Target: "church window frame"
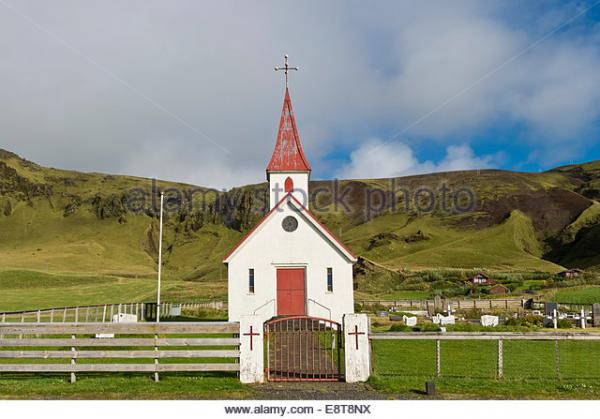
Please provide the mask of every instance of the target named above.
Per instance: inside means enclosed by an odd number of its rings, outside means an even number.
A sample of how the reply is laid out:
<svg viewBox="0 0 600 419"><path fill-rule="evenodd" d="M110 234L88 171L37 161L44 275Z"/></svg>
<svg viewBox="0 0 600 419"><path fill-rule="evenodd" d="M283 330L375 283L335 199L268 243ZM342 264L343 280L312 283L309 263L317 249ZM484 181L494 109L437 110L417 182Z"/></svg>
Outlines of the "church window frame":
<svg viewBox="0 0 600 419"><path fill-rule="evenodd" d="M294 184L293 179L289 176L285 179L284 184L284 191L285 193L289 193L293 192L294 188Z"/></svg>
<svg viewBox="0 0 600 419"><path fill-rule="evenodd" d="M255 292L255 273L254 268L249 268L248 273L248 293L250 294L254 294Z"/></svg>
<svg viewBox="0 0 600 419"><path fill-rule="evenodd" d="M332 267L328 267L327 270L327 292L333 292L333 269Z"/></svg>

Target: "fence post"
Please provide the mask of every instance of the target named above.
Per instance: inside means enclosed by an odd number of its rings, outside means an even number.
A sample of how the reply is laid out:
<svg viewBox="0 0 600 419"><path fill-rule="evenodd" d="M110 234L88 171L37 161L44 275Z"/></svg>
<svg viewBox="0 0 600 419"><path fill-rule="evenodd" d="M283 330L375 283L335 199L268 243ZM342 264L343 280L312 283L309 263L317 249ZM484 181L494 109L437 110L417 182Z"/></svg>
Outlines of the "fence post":
<svg viewBox="0 0 600 419"><path fill-rule="evenodd" d="M158 335L156 334L154 335L155 341L155 346L154 348L156 353L156 357L154 359L155 368L154 377L154 381L157 382L159 381L159 374L157 368L157 367L159 363L159 357L158 350L159 352L158 341Z"/></svg>
<svg viewBox="0 0 600 419"><path fill-rule="evenodd" d="M436 376L441 376L441 341L440 339L436 339Z"/></svg>
<svg viewBox="0 0 600 419"><path fill-rule="evenodd" d="M113 318L114 312L114 306L115 305L111 304L110 311L110 321L111 323Z"/></svg>
<svg viewBox="0 0 600 419"><path fill-rule="evenodd" d="M53 323L54 317L54 308L52 308L50 312L50 323Z"/></svg>
<svg viewBox="0 0 600 419"><path fill-rule="evenodd" d="M103 308L102 323L104 323L105 322L107 307L106 303Z"/></svg>
<svg viewBox="0 0 600 419"><path fill-rule="evenodd" d="M41 310L38 309L37 314L37 323L40 323L41 321Z"/></svg>
<svg viewBox="0 0 600 419"><path fill-rule="evenodd" d="M556 375L558 380L561 380L560 367L559 347L559 343L558 339L555 339L555 357Z"/></svg>
<svg viewBox="0 0 600 419"><path fill-rule="evenodd" d="M74 346L72 346L71 349L72 353L71 364L73 367L76 363L76 361L75 352L76 350ZM76 375L74 371L70 373L70 381L72 384L76 382ZM71 337L74 342L75 339L75 335L72 335Z"/></svg>
<svg viewBox="0 0 600 419"><path fill-rule="evenodd" d="M78 321L78 307L75 307L74 323L75 322L77 325Z"/></svg>
<svg viewBox="0 0 600 419"><path fill-rule="evenodd" d="M62 322L65 323L66 321L67 312L67 308L65 307L63 310L63 317Z"/></svg>
<svg viewBox="0 0 600 419"><path fill-rule="evenodd" d="M497 375L498 379L502 379L503 377L503 340L501 336L498 340L498 363L497 370L498 368Z"/></svg>

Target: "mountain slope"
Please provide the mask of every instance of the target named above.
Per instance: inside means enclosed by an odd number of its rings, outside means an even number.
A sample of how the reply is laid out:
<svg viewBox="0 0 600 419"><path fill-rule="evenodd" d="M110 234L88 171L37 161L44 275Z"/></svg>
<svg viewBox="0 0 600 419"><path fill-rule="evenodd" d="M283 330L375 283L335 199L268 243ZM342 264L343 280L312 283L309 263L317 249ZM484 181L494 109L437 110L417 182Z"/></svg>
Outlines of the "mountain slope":
<svg viewBox="0 0 600 419"><path fill-rule="evenodd" d="M311 190L318 193L310 203L314 213L356 253L393 270L439 268L484 268L488 269L556 272L564 266L600 266L600 258L594 250L600 241L600 211L595 200L600 196L600 162L569 166L542 173L523 173L495 170L440 173L392 179L311 182ZM68 171L43 167L0 149L0 269L19 269L66 273L147 277L154 275L157 252L157 212L159 188L165 190L168 210L165 226L165 279L180 280L192 287L198 280L207 289L224 290L226 271L221 262L223 257L266 212L266 183L233 189L225 193L190 185L161 181L154 185L150 179ZM469 202L467 189L474 198L469 211L460 210ZM336 190L345 191L341 199L336 199ZM179 291L183 294L190 289L183 285Z"/></svg>

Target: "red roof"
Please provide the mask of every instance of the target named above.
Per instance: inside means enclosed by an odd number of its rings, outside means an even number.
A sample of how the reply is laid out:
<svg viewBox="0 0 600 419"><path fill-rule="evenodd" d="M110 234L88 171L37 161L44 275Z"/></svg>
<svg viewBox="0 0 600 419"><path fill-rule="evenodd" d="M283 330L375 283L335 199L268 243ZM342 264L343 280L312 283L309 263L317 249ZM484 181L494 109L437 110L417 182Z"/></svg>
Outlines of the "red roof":
<svg viewBox="0 0 600 419"><path fill-rule="evenodd" d="M309 219L319 226L324 232L326 236L329 236L330 240L340 248L344 250L353 262L355 262L357 258L350 249L346 246L336 237L307 209L290 193L287 193L279 202L279 203L270 210L244 237L227 255L222 262L227 263L229 259L238 248L251 237L261 224L262 225L268 218L274 212L290 197L305 213L309 215Z"/></svg>
<svg viewBox="0 0 600 419"><path fill-rule="evenodd" d="M288 89L286 87L285 96L280 121L276 144L273 154L267 168L267 172L280 171L297 171L308 172L312 170L303 152L294 116L290 97Z"/></svg>

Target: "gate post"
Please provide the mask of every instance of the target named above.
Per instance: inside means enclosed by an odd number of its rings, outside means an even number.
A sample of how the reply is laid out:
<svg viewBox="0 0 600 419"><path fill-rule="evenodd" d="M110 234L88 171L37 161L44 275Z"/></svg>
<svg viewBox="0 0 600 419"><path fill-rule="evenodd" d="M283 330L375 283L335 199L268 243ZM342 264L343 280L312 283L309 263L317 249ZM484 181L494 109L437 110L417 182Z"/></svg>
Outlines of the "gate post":
<svg viewBox="0 0 600 419"><path fill-rule="evenodd" d="M259 383L264 382L265 375L264 370L264 316L247 315L240 318L240 381L243 383Z"/></svg>
<svg viewBox="0 0 600 419"><path fill-rule="evenodd" d="M344 334L345 342L344 346L345 356L345 376L346 382L354 383L355 382L364 382L368 380L371 372L371 347L369 337L370 322L367 314L344 314Z"/></svg>

